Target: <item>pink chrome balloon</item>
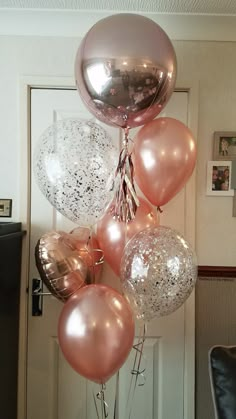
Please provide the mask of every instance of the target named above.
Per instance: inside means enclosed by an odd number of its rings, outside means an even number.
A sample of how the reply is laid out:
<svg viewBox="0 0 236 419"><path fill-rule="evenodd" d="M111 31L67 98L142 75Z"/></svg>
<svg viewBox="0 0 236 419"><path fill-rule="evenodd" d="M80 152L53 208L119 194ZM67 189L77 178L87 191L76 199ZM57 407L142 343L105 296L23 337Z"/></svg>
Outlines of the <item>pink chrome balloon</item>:
<svg viewBox="0 0 236 419"><path fill-rule="evenodd" d="M104 18L96 23L85 36L78 50L75 63L75 75L77 88L83 101L92 114L106 124L115 126L131 128L145 124L160 113L172 94L175 85L176 75L176 58L174 49L170 40L160 26L150 19L140 15L132 14L118 14Z"/></svg>
<svg viewBox="0 0 236 419"><path fill-rule="evenodd" d="M196 161L196 145L191 131L181 122L173 118L161 117L150 122L140 129L134 139L134 167L135 173L134 178L143 193L150 202L156 206L161 206L165 204L177 194L183 187L191 175L194 169Z"/></svg>
<svg viewBox="0 0 236 419"><path fill-rule="evenodd" d="M96 284L87 286L76 292L64 306L59 319L58 332L59 344L66 359L73 369L86 378L98 383L105 383L124 363L133 345L134 333L134 322L131 309L125 298L111 287Z"/></svg>
<svg viewBox="0 0 236 419"><path fill-rule="evenodd" d="M116 275L120 276L120 264L123 252L126 242L132 238L138 232L147 228L158 224L158 220L157 213L147 201L139 197L140 205L137 210L135 219L127 224L114 219L109 209L106 212L102 219L97 223L97 236L101 249L103 250L105 259L112 268Z"/></svg>
<svg viewBox="0 0 236 419"><path fill-rule="evenodd" d="M84 261L90 272L91 282L98 282L101 275L103 260L103 251L99 247L98 241L96 236L94 232L91 233L90 229L83 227L77 227L70 232L71 236L75 241L75 246L78 251L80 256Z"/></svg>

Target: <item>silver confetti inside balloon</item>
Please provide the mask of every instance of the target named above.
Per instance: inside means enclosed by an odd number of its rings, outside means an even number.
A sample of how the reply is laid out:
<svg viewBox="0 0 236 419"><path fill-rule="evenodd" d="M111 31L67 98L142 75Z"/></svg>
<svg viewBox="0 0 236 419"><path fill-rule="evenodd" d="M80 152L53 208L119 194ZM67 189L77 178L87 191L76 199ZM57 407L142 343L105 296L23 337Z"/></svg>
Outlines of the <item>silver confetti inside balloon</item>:
<svg viewBox="0 0 236 419"><path fill-rule="evenodd" d="M74 118L59 121L46 129L39 139L34 152L34 171L39 188L48 200L59 212L72 221L81 226L91 226L102 216L106 208L113 198L112 186L119 155L118 148L112 142L110 135L99 125L91 121L85 121Z"/></svg>
<svg viewBox="0 0 236 419"><path fill-rule="evenodd" d="M176 231L168 227L159 226L149 228L142 231L135 235L127 244L124 251L121 263L121 277L123 292L130 303L138 319L142 319L148 321L154 318L170 314L179 308L187 299L194 287L197 277L197 262L195 252L185 238Z"/></svg>

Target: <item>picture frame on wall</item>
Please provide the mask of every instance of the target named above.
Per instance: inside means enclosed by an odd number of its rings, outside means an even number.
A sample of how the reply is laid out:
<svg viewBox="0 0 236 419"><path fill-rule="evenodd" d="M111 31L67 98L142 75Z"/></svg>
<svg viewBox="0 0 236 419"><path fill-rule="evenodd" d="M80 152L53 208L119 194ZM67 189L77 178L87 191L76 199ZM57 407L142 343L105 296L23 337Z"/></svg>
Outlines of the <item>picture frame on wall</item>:
<svg viewBox="0 0 236 419"><path fill-rule="evenodd" d="M206 195L215 196L234 196L234 190L229 188L231 184L232 162L230 161L221 161L209 161L207 167L207 188Z"/></svg>
<svg viewBox="0 0 236 419"><path fill-rule="evenodd" d="M213 160L236 160L236 131L221 131L219 132L214 132L214 137L213 156Z"/></svg>
<svg viewBox="0 0 236 419"><path fill-rule="evenodd" d="M10 218L12 215L12 199L0 199L0 218L3 217Z"/></svg>

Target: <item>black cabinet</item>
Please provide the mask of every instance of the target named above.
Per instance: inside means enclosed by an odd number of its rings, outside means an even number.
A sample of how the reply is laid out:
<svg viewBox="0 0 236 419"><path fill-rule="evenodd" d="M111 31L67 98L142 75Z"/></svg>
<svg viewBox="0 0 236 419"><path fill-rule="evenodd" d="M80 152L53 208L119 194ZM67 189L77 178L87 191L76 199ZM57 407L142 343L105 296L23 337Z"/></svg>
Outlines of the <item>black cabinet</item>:
<svg viewBox="0 0 236 419"><path fill-rule="evenodd" d="M22 238L24 233L21 229L21 223L13 223L9 222L3 223L0 222L0 411L1 409L0 417L6 419L16 419L17 415L17 384L18 362L19 316L20 284L21 262Z"/></svg>

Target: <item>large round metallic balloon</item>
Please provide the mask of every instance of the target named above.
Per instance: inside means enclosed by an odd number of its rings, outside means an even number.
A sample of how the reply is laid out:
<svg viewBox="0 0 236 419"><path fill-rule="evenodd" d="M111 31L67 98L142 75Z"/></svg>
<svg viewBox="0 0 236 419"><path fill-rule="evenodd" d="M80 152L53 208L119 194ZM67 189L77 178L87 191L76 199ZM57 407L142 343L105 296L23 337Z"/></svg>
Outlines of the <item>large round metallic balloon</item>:
<svg viewBox="0 0 236 419"><path fill-rule="evenodd" d="M85 104L92 114L105 123L111 125L131 128L145 124L160 113L170 97L174 89L176 77L176 58L174 49L170 40L165 32L153 21L141 15L129 14L117 14L101 20L93 26L83 39L77 53L75 64L75 75L77 88Z"/></svg>
<svg viewBox="0 0 236 419"><path fill-rule="evenodd" d="M128 356L133 344L134 334L134 323L132 311L125 298L112 288L108 286L100 284L96 284L87 286L76 292L64 306L60 315L58 326L58 338L61 349L66 359L73 369L84 377L97 383L104 384L110 377L116 373L123 364Z"/></svg>
<svg viewBox="0 0 236 419"><path fill-rule="evenodd" d="M62 301L65 301L78 290L85 285L91 284L94 280L91 274L91 266L87 265L89 254L89 250L83 247L78 250L78 243L72 235L62 232L57 232L53 231L43 235L38 241L35 250L35 256L36 264L42 280L55 297Z"/></svg>
<svg viewBox="0 0 236 419"><path fill-rule="evenodd" d="M133 237L127 244L121 262L121 276L122 286L124 293L131 305L138 319L142 319L148 321L154 318L169 314L175 311L183 304L190 294L195 284L197 277L197 263L195 253L190 245L181 234L171 228L162 226L151 227L140 232Z"/></svg>

